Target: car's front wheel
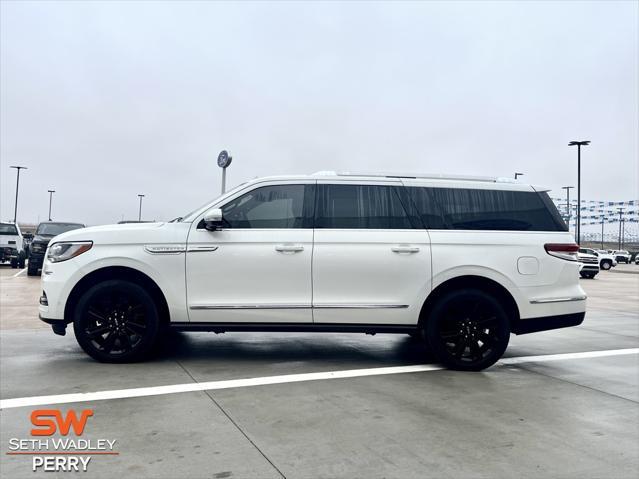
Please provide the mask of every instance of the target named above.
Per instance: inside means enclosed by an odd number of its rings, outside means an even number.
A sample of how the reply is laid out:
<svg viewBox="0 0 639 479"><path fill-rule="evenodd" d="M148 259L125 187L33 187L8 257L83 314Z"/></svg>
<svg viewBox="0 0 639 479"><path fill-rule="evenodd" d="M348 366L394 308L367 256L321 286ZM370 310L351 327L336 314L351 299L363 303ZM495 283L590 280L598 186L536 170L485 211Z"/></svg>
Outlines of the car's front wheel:
<svg viewBox="0 0 639 479"><path fill-rule="evenodd" d="M606 270L610 270L612 266L612 262L608 260L605 260L601 262L601 269Z"/></svg>
<svg viewBox="0 0 639 479"><path fill-rule="evenodd" d="M481 290L465 289L446 294L436 303L426 323L426 334L429 346L436 359L448 367L457 370L479 371L492 365L501 358L508 345L510 333L510 323L505 310L497 299Z"/></svg>
<svg viewBox="0 0 639 479"><path fill-rule="evenodd" d="M137 361L147 358L160 336L160 320L157 307L151 295L142 286L123 280L107 280L91 287L82 295L76 306L73 324L76 339L85 352L98 361L120 363Z"/></svg>

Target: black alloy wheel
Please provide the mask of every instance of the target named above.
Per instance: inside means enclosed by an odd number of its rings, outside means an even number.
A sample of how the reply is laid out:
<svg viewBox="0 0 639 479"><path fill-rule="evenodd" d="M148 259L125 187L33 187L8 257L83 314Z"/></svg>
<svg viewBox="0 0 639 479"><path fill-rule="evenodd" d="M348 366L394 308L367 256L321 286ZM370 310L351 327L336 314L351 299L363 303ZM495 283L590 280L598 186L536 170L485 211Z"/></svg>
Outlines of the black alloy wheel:
<svg viewBox="0 0 639 479"><path fill-rule="evenodd" d="M74 330L77 341L87 354L99 361L121 363L141 360L148 356L160 336L160 322L156 305L150 294L143 288L137 284L121 280L108 280L93 286L82 295L76 307L74 321Z"/></svg>
<svg viewBox="0 0 639 479"><path fill-rule="evenodd" d="M437 360L452 369L472 371L479 371L492 365L501 358L508 345L510 333L510 326L508 317L499 301L494 297L480 290L466 289L449 293L438 301L427 320L426 333L429 345Z"/></svg>

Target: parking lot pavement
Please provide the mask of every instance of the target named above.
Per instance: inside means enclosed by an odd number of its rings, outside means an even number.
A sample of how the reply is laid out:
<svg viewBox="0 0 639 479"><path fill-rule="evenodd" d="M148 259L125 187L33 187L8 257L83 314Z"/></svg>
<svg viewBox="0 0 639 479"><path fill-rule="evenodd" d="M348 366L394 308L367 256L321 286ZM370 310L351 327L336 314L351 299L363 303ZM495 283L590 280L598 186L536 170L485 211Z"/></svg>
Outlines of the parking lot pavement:
<svg viewBox="0 0 639 479"><path fill-rule="evenodd" d="M76 403L49 404L62 410L93 408L84 439L116 439L118 456L91 456L90 477L318 477L636 477L639 464L639 353L613 353L639 347L639 275L603 272L593 280L581 280L589 295L587 319L581 327L513 337L503 362L479 374L434 369L423 372L302 381L267 385L242 384L234 388L128 397ZM214 333L177 334L162 357L144 364L108 365L94 362L79 349L72 335L58 337L36 319L39 280L0 266L0 379L2 400L27 397L138 388L344 370L376 371L386 367L431 363L428 353L408 337L391 335ZM4 408L0 414L1 477L32 477L30 457L5 455L10 438L29 438L31 406ZM553 354L610 351L601 357ZM516 363L512 358L529 358Z"/></svg>

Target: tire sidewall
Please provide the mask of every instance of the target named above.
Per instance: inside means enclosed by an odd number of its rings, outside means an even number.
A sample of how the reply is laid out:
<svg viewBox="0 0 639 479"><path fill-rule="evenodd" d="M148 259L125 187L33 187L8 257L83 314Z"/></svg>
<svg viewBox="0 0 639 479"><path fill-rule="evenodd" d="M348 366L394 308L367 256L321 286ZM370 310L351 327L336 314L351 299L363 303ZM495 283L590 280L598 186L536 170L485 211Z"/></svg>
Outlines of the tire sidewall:
<svg viewBox="0 0 639 479"><path fill-rule="evenodd" d="M612 264L608 261L603 261L601 265L601 267L603 270L607 270L611 269Z"/></svg>
<svg viewBox="0 0 639 479"><path fill-rule="evenodd" d="M135 362L144 359L149 355L157 341L161 331L158 309L151 295L142 287L134 283L123 280L107 280L92 286L82 295L75 308L73 318L73 324L76 340L85 352L95 359L102 362L119 363ZM140 343L133 350L117 355L111 355L96 348L84 332L84 314L92 300L104 293L112 290L123 291L139 300L144 307L147 325L147 330Z"/></svg>
<svg viewBox="0 0 639 479"><path fill-rule="evenodd" d="M440 362L451 369L470 371L479 371L491 366L502 357L508 345L510 334L510 322L504 309L498 300L493 296L483 291L476 289L464 289L451 292L440 298L432 310L427 320L425 327L426 338L431 351ZM489 303L494 307L497 314L497 327L501 340L495 347L491 354L481 360L474 363L469 363L458 360L448 353L438 333L438 327L449 304L465 299L475 297Z"/></svg>

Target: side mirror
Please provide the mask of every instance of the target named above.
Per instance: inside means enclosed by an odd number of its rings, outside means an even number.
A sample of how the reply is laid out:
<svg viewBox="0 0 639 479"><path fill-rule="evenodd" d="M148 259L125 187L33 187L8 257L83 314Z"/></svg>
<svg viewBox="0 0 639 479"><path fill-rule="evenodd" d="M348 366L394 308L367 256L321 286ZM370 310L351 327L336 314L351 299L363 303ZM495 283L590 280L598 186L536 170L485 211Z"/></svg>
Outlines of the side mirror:
<svg viewBox="0 0 639 479"><path fill-rule="evenodd" d="M220 229L224 226L222 210L218 208L207 211L203 219L204 224L205 228L209 231L215 231Z"/></svg>

